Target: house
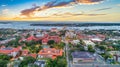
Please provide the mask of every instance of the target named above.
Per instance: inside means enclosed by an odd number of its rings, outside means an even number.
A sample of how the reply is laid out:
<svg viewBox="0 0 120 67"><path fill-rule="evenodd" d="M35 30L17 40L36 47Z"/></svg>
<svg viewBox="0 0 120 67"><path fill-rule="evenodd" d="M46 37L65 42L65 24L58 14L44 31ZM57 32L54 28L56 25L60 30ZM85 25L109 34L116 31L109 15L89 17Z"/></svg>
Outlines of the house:
<svg viewBox="0 0 120 67"><path fill-rule="evenodd" d="M26 50L22 50L22 54L20 55L24 56L28 56L29 52L29 50L25 49Z"/></svg>
<svg viewBox="0 0 120 67"><path fill-rule="evenodd" d="M51 32L58 32L57 28L51 28Z"/></svg>
<svg viewBox="0 0 120 67"><path fill-rule="evenodd" d="M0 41L0 44L5 44L11 41L17 39L15 38L12 38L8 39Z"/></svg>
<svg viewBox="0 0 120 67"><path fill-rule="evenodd" d="M28 41L36 40L36 38L35 37L31 35L31 36L26 39Z"/></svg>
<svg viewBox="0 0 120 67"><path fill-rule="evenodd" d="M45 65L45 61L43 60L38 60L40 61L36 61L33 63L39 67L44 67Z"/></svg>
<svg viewBox="0 0 120 67"><path fill-rule="evenodd" d="M23 47L12 48L14 47L1 47L0 49L0 53L3 54L9 55L15 57L19 54L22 48Z"/></svg>
<svg viewBox="0 0 120 67"><path fill-rule="evenodd" d="M88 52L78 52L76 51L71 53L73 59L73 63L84 63L82 62L87 63L88 63L92 62L90 63L94 62L95 58L93 54Z"/></svg>
<svg viewBox="0 0 120 67"><path fill-rule="evenodd" d="M42 58L46 57L44 58L52 58L53 59L57 57L58 56L62 56L62 54L63 50L52 48L44 48L44 49L39 51L38 56L38 57Z"/></svg>

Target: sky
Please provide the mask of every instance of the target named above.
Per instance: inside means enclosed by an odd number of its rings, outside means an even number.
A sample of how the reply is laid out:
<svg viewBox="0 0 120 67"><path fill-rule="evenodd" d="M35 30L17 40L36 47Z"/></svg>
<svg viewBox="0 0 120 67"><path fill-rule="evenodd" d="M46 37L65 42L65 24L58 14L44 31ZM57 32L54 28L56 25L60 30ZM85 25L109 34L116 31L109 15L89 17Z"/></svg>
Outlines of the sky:
<svg viewBox="0 0 120 67"><path fill-rule="evenodd" d="M120 22L120 0L0 0L0 21L32 21L79 21L96 22Z"/></svg>

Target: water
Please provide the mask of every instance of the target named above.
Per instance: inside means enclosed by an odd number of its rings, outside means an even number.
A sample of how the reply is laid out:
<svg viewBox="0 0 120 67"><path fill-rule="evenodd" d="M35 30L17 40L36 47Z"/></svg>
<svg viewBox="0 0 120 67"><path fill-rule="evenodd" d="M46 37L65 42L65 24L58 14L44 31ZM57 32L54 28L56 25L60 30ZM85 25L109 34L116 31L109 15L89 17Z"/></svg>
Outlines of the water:
<svg viewBox="0 0 120 67"><path fill-rule="evenodd" d="M33 24L37 22L12 22L10 23L0 23L0 30L1 28L4 29L10 28L13 29L48 29L55 28L55 27L59 29L63 28L63 26L30 26L30 24ZM79 26L75 27L77 26L71 27L70 26L66 28L71 29L77 29L82 30L86 29L93 30L101 29L110 30L120 30L120 24L119 26L120 23L117 24L119 25L115 24L117 25L108 25L107 27L106 23L104 27L104 25L100 26L102 25L99 25L99 22L98 25L94 25L93 23L93 26ZM42 22L42 24L47 24L44 22ZM38 22L37 24L39 24ZM74 22L73 24L75 24ZM54 24L54 23L53 22L53 24ZM62 24L62 23L61 22L61 24ZM82 24L82 23L81 22L81 24ZM96 24L96 23L95 22L95 24ZM114 23L113 22L113 24L114 24Z"/></svg>

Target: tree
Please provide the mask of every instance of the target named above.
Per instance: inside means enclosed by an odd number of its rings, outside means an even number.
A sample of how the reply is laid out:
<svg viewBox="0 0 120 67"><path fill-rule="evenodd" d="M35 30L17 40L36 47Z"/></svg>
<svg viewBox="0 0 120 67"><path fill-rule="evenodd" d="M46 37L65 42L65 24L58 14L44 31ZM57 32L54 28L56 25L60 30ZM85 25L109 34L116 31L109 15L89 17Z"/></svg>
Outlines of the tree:
<svg viewBox="0 0 120 67"><path fill-rule="evenodd" d="M1 54L0 57L0 67L7 67L7 64L11 58L11 56L6 56L8 55Z"/></svg>
<svg viewBox="0 0 120 67"><path fill-rule="evenodd" d="M66 59L61 56L58 56L57 58L53 60L54 59L48 59L46 63L46 66L44 67L66 67L67 65Z"/></svg>
<svg viewBox="0 0 120 67"><path fill-rule="evenodd" d="M35 58L28 56L30 57L25 57L23 61L21 62L19 67L23 67L28 65L30 63L34 63L35 62Z"/></svg>
<svg viewBox="0 0 120 67"><path fill-rule="evenodd" d="M6 60L0 60L0 67L7 67L7 63L10 61Z"/></svg>
<svg viewBox="0 0 120 67"><path fill-rule="evenodd" d="M95 51L91 45L88 46L88 51L91 52L93 52L94 54Z"/></svg>
<svg viewBox="0 0 120 67"><path fill-rule="evenodd" d="M49 40L47 43L50 45L54 44L56 42L53 40Z"/></svg>
<svg viewBox="0 0 120 67"><path fill-rule="evenodd" d="M13 57L6 55L2 54L1 56L0 54L0 60L8 60L8 61Z"/></svg>
<svg viewBox="0 0 120 67"><path fill-rule="evenodd" d="M99 46L100 51L101 50L105 50L107 48L104 46Z"/></svg>
<svg viewBox="0 0 120 67"><path fill-rule="evenodd" d="M65 45L66 44L62 42L58 44L54 44L53 47L59 49L63 49Z"/></svg>

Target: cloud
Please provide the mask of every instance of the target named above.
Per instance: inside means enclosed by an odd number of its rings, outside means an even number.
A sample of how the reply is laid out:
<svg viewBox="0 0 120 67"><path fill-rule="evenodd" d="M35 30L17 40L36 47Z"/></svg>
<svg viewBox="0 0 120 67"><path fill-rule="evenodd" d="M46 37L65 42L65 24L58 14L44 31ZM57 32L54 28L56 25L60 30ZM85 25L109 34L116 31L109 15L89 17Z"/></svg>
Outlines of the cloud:
<svg viewBox="0 0 120 67"><path fill-rule="evenodd" d="M3 16L4 15L9 13L9 9L3 9L2 12Z"/></svg>
<svg viewBox="0 0 120 67"><path fill-rule="evenodd" d="M104 8L93 10L94 11L100 11L112 9L112 7L106 7L108 8Z"/></svg>
<svg viewBox="0 0 120 67"><path fill-rule="evenodd" d="M0 6L4 7L6 6L8 6L4 4Z"/></svg>
<svg viewBox="0 0 120 67"><path fill-rule="evenodd" d="M106 14L88 14L83 12L79 13L75 13L67 12L66 13L60 14L54 14L51 16L56 16L62 17L65 16L63 17L68 16L70 17L71 16L97 16L108 15Z"/></svg>
<svg viewBox="0 0 120 67"><path fill-rule="evenodd" d="M120 7L120 4L117 4L118 7Z"/></svg>
<svg viewBox="0 0 120 67"><path fill-rule="evenodd" d="M38 12L43 10L55 7L61 7L66 6L72 4L72 5L75 4L97 4L102 2L106 0L50 0L50 1L41 6L34 6L34 7L29 9L25 9L21 11L21 15L27 16L28 17L32 17L34 13L34 12Z"/></svg>

